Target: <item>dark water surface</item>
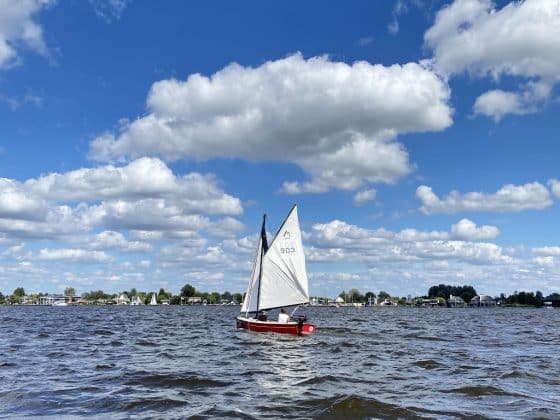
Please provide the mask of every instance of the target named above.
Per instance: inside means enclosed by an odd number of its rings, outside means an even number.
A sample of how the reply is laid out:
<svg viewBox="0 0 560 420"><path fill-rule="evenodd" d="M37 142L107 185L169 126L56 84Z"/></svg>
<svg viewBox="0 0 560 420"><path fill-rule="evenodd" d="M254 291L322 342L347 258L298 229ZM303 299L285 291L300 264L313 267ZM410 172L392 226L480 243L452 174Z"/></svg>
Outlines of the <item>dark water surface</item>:
<svg viewBox="0 0 560 420"><path fill-rule="evenodd" d="M414 417L437 418L560 418L560 310L534 309L324 308L308 308L307 312L320 328L311 338L251 333L234 329L234 318L240 307L161 307L0 307L0 417L49 416L120 418L182 418L192 416L204 418L405 418Z"/></svg>

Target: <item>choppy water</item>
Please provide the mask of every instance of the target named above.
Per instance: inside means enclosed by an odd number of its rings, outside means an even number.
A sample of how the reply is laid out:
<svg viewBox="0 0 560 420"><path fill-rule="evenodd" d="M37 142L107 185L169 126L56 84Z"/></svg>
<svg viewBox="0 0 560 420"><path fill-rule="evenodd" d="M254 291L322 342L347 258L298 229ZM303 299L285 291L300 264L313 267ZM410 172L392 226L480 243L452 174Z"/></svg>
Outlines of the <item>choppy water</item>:
<svg viewBox="0 0 560 420"><path fill-rule="evenodd" d="M531 309L327 308L310 308L306 311L321 329L311 337L299 337L259 334L236 330L234 320L238 307L170 307L0 307L0 417L43 416L96 416L106 418L182 418L192 416L212 418L393 418L400 417L453 418L476 417L501 418L560 418L560 310Z"/></svg>

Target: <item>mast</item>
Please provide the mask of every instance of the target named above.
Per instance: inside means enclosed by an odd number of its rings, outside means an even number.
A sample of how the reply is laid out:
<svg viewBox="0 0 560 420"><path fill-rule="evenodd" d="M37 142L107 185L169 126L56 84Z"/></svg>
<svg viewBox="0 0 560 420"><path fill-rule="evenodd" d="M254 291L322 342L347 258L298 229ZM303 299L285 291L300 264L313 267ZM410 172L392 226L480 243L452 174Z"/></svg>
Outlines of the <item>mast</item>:
<svg viewBox="0 0 560 420"><path fill-rule="evenodd" d="M265 224L266 222L266 212L263 216L263 222L261 230L261 243L262 245L260 250L261 254L259 270L258 291L257 291L256 314L258 318L259 305L261 286L262 271L262 267L263 257L267 250L268 250L268 246L266 236Z"/></svg>

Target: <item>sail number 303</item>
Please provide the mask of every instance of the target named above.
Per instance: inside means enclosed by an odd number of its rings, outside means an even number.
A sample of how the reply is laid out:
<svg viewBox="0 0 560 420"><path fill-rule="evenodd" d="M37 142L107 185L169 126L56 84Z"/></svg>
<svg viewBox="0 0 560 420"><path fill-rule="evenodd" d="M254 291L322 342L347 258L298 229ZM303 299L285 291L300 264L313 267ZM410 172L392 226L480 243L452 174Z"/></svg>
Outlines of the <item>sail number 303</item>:
<svg viewBox="0 0 560 420"><path fill-rule="evenodd" d="M296 251L295 247L287 247L285 248L280 248L281 254L286 254L295 253Z"/></svg>

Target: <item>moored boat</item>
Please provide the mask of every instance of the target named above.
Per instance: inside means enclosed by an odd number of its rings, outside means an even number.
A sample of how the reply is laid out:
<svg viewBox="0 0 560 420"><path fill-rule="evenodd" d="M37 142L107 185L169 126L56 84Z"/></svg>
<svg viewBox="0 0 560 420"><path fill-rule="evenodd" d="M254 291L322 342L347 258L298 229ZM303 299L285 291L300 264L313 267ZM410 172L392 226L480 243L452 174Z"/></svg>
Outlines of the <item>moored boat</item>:
<svg viewBox="0 0 560 420"><path fill-rule="evenodd" d="M149 305L158 305L156 298L156 294L154 293L153 292Z"/></svg>
<svg viewBox="0 0 560 420"><path fill-rule="evenodd" d="M268 332L307 335L316 331L317 326L306 322L306 317L302 316L295 318L282 313L277 321L268 320L262 313L269 310L298 306L309 303L308 282L301 233L298 218L297 206L294 206L279 229L269 246L266 235L266 214L263 218L263 222L252 273L242 306L240 315L236 319L237 328L258 332Z"/></svg>

